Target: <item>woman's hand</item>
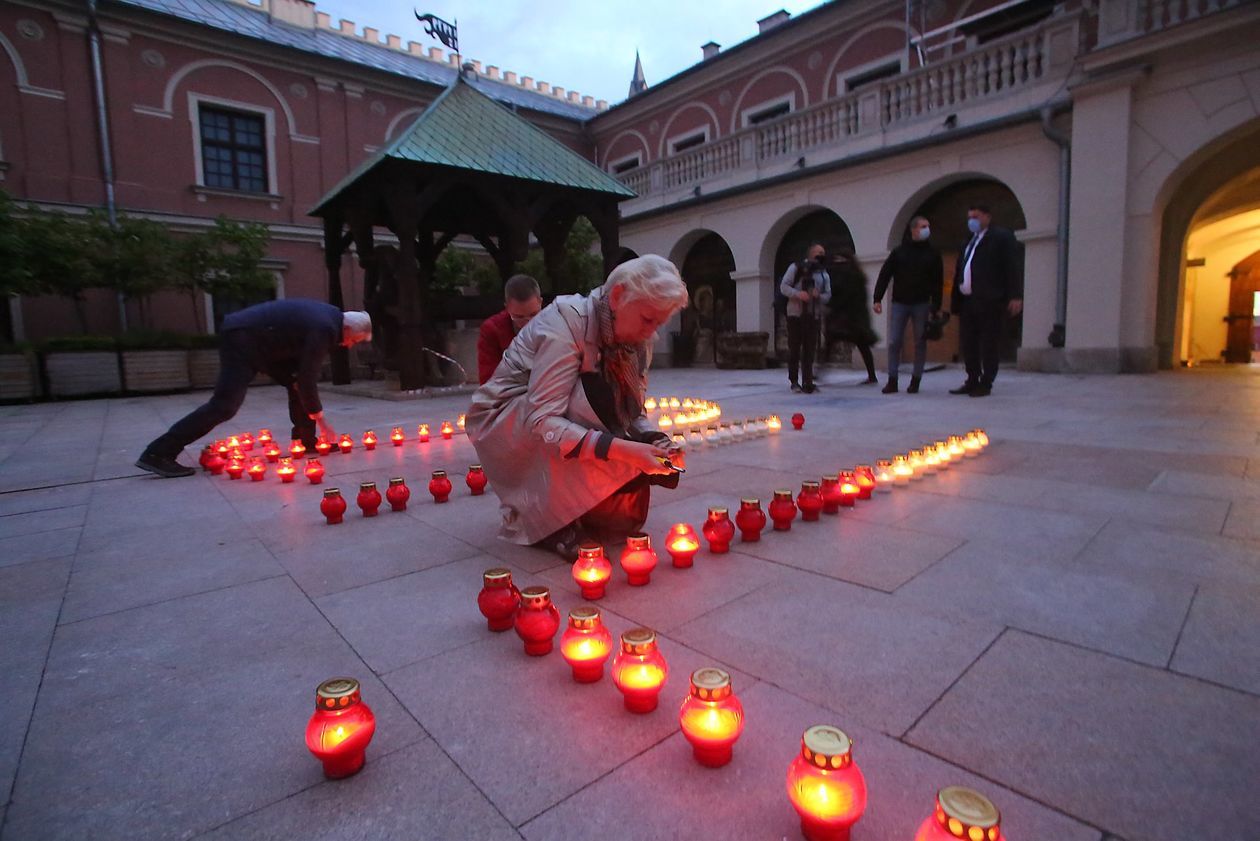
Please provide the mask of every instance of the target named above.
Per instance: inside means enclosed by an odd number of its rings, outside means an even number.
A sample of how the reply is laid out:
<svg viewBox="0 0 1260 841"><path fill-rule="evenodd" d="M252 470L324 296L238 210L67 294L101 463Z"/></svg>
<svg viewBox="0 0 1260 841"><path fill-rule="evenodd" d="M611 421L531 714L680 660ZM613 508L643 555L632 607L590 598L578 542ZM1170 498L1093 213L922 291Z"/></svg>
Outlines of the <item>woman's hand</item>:
<svg viewBox="0 0 1260 841"><path fill-rule="evenodd" d="M666 448L650 444L636 442L623 439L615 439L609 451L610 458L633 467L643 473L651 475L665 475L673 472L662 463L660 459L669 458L669 452Z"/></svg>

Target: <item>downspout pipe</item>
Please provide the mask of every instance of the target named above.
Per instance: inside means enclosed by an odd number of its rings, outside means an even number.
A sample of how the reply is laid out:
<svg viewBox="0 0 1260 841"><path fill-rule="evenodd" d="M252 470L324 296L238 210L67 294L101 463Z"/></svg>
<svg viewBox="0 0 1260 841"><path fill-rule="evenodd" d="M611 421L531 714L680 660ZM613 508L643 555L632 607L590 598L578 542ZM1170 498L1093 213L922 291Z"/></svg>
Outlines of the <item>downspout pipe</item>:
<svg viewBox="0 0 1260 841"><path fill-rule="evenodd" d="M1055 321L1047 340L1051 347L1060 348L1065 347L1068 283L1068 233L1070 202L1070 168L1071 164L1070 141L1069 135L1053 126L1054 111L1049 105L1040 110L1042 132L1059 147L1059 179L1058 226Z"/></svg>
<svg viewBox="0 0 1260 841"><path fill-rule="evenodd" d="M97 12L97 0L87 0L89 20L88 32L90 60L102 172L105 192L107 219L111 228L117 228L117 207L115 189L115 178L110 137L107 102L103 74L102 41ZM120 329L125 332L128 326L125 297L120 291L117 295L118 312Z"/></svg>

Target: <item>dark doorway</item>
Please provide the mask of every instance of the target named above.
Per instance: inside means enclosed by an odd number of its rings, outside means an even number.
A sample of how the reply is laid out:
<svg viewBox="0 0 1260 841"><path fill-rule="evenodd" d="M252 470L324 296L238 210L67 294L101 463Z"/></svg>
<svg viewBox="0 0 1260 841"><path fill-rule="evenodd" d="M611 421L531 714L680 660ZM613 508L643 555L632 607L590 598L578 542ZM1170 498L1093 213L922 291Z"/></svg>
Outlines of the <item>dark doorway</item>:
<svg viewBox="0 0 1260 841"><path fill-rule="evenodd" d="M774 265L775 337L774 355L782 359L787 359L786 299L779 290L780 283L789 265L804 258L808 247L816 242L823 245L829 255L834 255L840 248L854 250L854 241L846 224L837 214L829 210L821 209L809 213L797 221L785 232L776 252Z"/></svg>
<svg viewBox="0 0 1260 841"><path fill-rule="evenodd" d="M680 336L675 348L675 365L716 363L716 335L722 332L735 331L735 284L730 275L736 269L733 255L727 243L717 233L706 233L689 249L681 267L682 277L687 286L691 304L681 312Z"/></svg>

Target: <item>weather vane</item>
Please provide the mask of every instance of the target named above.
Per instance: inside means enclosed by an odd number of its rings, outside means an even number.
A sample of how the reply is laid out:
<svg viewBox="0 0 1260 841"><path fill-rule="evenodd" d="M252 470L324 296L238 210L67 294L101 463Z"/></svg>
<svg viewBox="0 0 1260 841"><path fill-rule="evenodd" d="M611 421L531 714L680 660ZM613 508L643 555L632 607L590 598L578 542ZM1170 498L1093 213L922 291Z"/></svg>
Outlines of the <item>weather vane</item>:
<svg viewBox="0 0 1260 841"><path fill-rule="evenodd" d="M421 15L418 11L414 11L416 18L425 25L425 33L440 40L443 44L455 53L459 53L457 21L450 23L432 14Z"/></svg>

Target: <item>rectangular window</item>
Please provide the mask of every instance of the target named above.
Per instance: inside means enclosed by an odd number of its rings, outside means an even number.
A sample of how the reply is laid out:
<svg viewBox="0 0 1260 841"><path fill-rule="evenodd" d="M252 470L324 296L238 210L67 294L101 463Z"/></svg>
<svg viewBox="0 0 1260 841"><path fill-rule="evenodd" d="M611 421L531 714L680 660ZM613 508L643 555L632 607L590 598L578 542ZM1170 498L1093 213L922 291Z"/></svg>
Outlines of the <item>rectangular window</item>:
<svg viewBox="0 0 1260 841"><path fill-rule="evenodd" d="M901 64L899 60L873 68L852 76L845 79L845 92L850 92L868 84L896 76L901 73Z"/></svg>
<svg viewBox="0 0 1260 841"><path fill-rule="evenodd" d="M783 101L767 108L747 114L745 118L745 125L758 125L773 120L791 113L792 109L792 104L788 101Z"/></svg>
<svg viewBox="0 0 1260 841"><path fill-rule="evenodd" d="M204 183L207 187L264 193L268 192L267 153L264 116L201 104L199 108L200 135Z"/></svg>
<svg viewBox="0 0 1260 841"><path fill-rule="evenodd" d="M611 166L613 174L622 174L641 167L641 160L638 154L615 162Z"/></svg>
<svg viewBox="0 0 1260 841"><path fill-rule="evenodd" d="M674 154L677 154L704 144L707 140L707 131L702 131L679 139L672 142L671 147Z"/></svg>

